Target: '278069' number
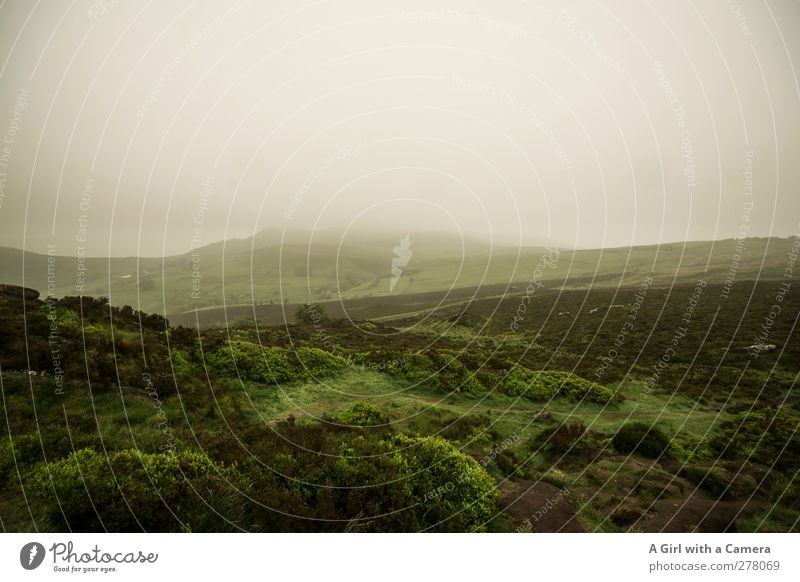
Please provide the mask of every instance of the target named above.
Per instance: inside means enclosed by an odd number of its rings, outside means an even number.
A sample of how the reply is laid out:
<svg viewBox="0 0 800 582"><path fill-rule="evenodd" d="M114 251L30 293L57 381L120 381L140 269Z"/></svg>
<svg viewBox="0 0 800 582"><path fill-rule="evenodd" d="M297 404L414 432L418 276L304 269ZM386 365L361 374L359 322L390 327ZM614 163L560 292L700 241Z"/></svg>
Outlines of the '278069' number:
<svg viewBox="0 0 800 582"><path fill-rule="evenodd" d="M774 561L763 561L741 560L736 562L736 571L752 570L755 571L761 570L770 571L774 570L777 571L780 567L780 562L776 560Z"/></svg>

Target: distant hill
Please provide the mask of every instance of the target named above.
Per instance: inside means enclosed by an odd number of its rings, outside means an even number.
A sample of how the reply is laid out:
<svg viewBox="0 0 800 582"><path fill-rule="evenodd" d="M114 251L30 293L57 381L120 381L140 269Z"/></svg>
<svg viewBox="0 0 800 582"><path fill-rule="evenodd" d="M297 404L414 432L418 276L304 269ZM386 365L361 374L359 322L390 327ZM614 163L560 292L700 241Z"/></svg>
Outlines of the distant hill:
<svg viewBox="0 0 800 582"><path fill-rule="evenodd" d="M524 284L534 278L552 289L638 285L645 276L652 275L660 287L704 277L709 282L748 280L773 280L782 278L788 254L796 238L760 238L693 242L593 250L560 250L557 254L542 247L491 246L487 241L434 232L410 233L405 260L399 260L395 248L402 244L397 233L342 233L330 231L281 231L271 228L248 238L213 243L183 254L161 258L80 258L48 255L0 246L0 283L20 285L58 296L82 294L108 297L111 305L129 305L144 311L169 314L234 305L279 305L315 301L336 301L386 297L389 302L398 303L397 296L423 296L425 306L448 300L453 293L469 297L471 288L481 295L504 292L510 283Z"/></svg>

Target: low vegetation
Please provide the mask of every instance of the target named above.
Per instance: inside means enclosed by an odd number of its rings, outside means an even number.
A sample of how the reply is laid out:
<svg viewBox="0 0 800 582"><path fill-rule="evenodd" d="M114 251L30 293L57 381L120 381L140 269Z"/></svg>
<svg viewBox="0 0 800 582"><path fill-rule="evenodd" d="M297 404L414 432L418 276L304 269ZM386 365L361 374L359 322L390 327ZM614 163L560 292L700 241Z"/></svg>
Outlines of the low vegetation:
<svg viewBox="0 0 800 582"><path fill-rule="evenodd" d="M797 373L797 344L782 321L774 324L772 340L781 346L742 366L759 317L728 310L707 321L701 311L654 382L653 365L671 343L683 310L683 287L664 293L654 287L625 338L625 348L608 355L636 297L630 289L590 293L580 290L537 296L518 330L508 328L519 298L476 301L466 309L444 309L428 320L348 321L331 317L317 304L298 311L295 325L272 327L246 325L198 330L173 326L163 317L111 305L103 298L38 299L0 293L0 374L2 393L0 456L0 522L6 531L500 531L573 531L796 531L800 513L797 474L800 464L800 414L793 388ZM755 286L730 295L731 304L773 291ZM788 294L783 309L797 311L800 301ZM617 307L593 311L585 304Z"/></svg>

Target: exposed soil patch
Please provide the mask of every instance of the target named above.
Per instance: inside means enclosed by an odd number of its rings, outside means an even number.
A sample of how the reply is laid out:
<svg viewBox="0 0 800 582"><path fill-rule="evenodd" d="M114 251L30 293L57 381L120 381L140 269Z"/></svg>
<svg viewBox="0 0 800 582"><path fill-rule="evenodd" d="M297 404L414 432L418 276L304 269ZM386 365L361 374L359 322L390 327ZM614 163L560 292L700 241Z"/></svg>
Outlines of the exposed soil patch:
<svg viewBox="0 0 800 582"><path fill-rule="evenodd" d="M630 525L631 529L648 532L736 532L736 519L749 516L764 508L769 503L765 497L759 496L720 501L713 498L699 489L695 489L682 499L662 499L655 502L652 507L637 520Z"/></svg>
<svg viewBox="0 0 800 582"><path fill-rule="evenodd" d="M725 493L698 486L682 476L687 468L675 460L665 460L659 464L632 458L627 465L627 472L614 477L605 467L592 468L589 482L592 486L575 488L572 493L579 498L589 502L601 516L605 514L609 527L622 531L663 532L736 532L736 521L762 511L770 502L764 491L750 489L744 494L739 494L735 488L726 489ZM509 507L505 511L514 521L520 531L550 531L579 532L588 530L577 515L575 502L563 490L548 483L520 480L516 479L503 488L502 502ZM762 478L765 467L749 463L725 463L723 468L730 474L746 475L755 482L755 477ZM551 507L548 511L541 512L549 499Z"/></svg>
<svg viewBox="0 0 800 582"><path fill-rule="evenodd" d="M704 481L699 486L686 479L687 467L680 462L670 459L663 459L660 464L665 471L680 475L673 480L674 484L679 484L686 494L680 497L667 496L656 501L637 519L632 521L629 526L633 530L652 532L736 532L736 520L752 515L768 505L768 498L760 491L754 491L754 487L738 495L735 480L725 490L725 498L719 498L722 491L716 492ZM729 462L719 464L718 469L726 471L725 476L736 475L737 480L746 476L750 478L754 485L764 479L767 468L753 463Z"/></svg>
<svg viewBox="0 0 800 582"><path fill-rule="evenodd" d="M501 509L513 520L518 532L552 532L561 531L574 533L586 531L576 517L576 506L565 490L543 481L534 481L513 477L500 485L502 495L500 505Z"/></svg>

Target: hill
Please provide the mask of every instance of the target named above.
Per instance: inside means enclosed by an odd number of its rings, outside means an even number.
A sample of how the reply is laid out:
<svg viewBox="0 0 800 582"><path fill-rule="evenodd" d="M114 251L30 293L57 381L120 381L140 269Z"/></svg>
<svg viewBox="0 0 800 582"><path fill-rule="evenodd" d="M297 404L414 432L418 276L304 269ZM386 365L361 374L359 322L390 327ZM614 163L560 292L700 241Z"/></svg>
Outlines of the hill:
<svg viewBox="0 0 800 582"><path fill-rule="evenodd" d="M400 240L396 234L287 231L269 230L249 238L217 242L181 255L159 258L82 258L47 255L0 247L0 281L30 287L59 297L79 294L108 297L112 305L130 305L138 309L175 316L181 313L222 307L259 306L272 313L280 311L274 306L311 302L333 302L384 298L379 303L408 305L390 309L393 314L429 308L474 295L503 294L509 284L525 287L533 278L551 288L612 287L638 285L644 276L653 276L662 287L702 277L709 282L781 279L795 239L765 238L680 243L592 250L549 250L545 248L494 246L484 241L437 233L411 234L409 241L410 256L403 266L393 263ZM378 317L387 313L365 310L361 317ZM219 310L211 321L225 321Z"/></svg>

